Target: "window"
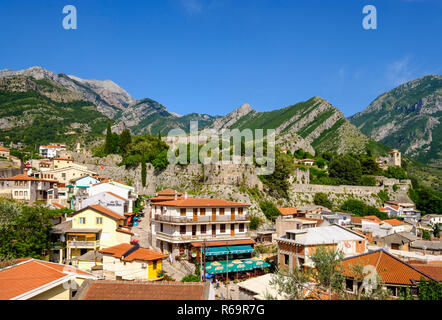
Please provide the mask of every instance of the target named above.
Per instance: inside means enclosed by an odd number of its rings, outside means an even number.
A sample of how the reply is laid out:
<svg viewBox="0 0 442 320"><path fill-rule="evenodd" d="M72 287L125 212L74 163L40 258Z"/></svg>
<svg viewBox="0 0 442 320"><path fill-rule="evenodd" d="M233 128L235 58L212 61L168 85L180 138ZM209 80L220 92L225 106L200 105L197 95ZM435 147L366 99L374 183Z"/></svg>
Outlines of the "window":
<svg viewBox="0 0 442 320"><path fill-rule="evenodd" d="M156 270L157 268L157 261L153 261L153 270Z"/></svg>
<svg viewBox="0 0 442 320"><path fill-rule="evenodd" d="M201 234L206 234L206 225L201 225Z"/></svg>
<svg viewBox="0 0 442 320"><path fill-rule="evenodd" d="M200 208L200 215L204 216L206 212L206 209L204 208Z"/></svg>
<svg viewBox="0 0 442 320"><path fill-rule="evenodd" d="M180 211L180 215L182 216L186 216L186 209L185 208L181 208Z"/></svg>
<svg viewBox="0 0 442 320"><path fill-rule="evenodd" d="M239 225L239 232L244 232L244 225L245 224L241 223Z"/></svg>
<svg viewBox="0 0 442 320"><path fill-rule="evenodd" d="M224 208L220 208L220 213L218 214L223 215L224 215L225 209Z"/></svg>
<svg viewBox="0 0 442 320"><path fill-rule="evenodd" d="M225 224L221 224L220 227L220 233L225 233L226 231L226 225Z"/></svg>
<svg viewBox="0 0 442 320"><path fill-rule="evenodd" d="M164 207L161 206L161 215L165 214L164 213Z"/></svg>
<svg viewBox="0 0 442 320"><path fill-rule="evenodd" d="M103 218L101 217L96 217L96 224L98 225L102 225L103 221Z"/></svg>
<svg viewBox="0 0 442 320"><path fill-rule="evenodd" d="M284 255L284 265L289 265L289 255L285 254Z"/></svg>
<svg viewBox="0 0 442 320"><path fill-rule="evenodd" d="M16 196L18 196L18 191L15 191L14 194Z"/></svg>
<svg viewBox="0 0 442 320"><path fill-rule="evenodd" d="M180 234L183 234L181 235L186 234L186 226L180 226Z"/></svg>
<svg viewBox="0 0 442 320"><path fill-rule="evenodd" d="M197 215L198 213L198 208L194 208L193 211L193 215Z"/></svg>
<svg viewBox="0 0 442 320"><path fill-rule="evenodd" d="M236 208L231 208L231 214L234 215L236 210L234 209Z"/></svg>
<svg viewBox="0 0 442 320"><path fill-rule="evenodd" d="M163 225L161 222L160 227L160 232L163 232Z"/></svg>
<svg viewBox="0 0 442 320"><path fill-rule="evenodd" d="M79 224L85 224L86 219L84 218L86 217L80 217L79 220Z"/></svg>
<svg viewBox="0 0 442 320"><path fill-rule="evenodd" d="M23 191L20 191L19 194L21 196L23 196Z"/></svg>
<svg viewBox="0 0 442 320"><path fill-rule="evenodd" d="M243 208L238 208L238 214L241 214L239 215L243 214Z"/></svg>

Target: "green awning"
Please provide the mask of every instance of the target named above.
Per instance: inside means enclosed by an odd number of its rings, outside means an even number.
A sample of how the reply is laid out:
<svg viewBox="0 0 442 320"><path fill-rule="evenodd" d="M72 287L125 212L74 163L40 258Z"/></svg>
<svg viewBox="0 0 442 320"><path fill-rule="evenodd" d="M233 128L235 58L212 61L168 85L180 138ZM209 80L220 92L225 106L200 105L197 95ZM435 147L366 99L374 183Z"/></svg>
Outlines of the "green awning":
<svg viewBox="0 0 442 320"><path fill-rule="evenodd" d="M212 247L206 248L206 253L205 251L206 256L224 255L226 255L228 252L229 254L228 247L224 246L222 247Z"/></svg>
<svg viewBox="0 0 442 320"><path fill-rule="evenodd" d="M251 270L264 268L270 266L270 264L260 259L253 258L251 259L238 260L220 261L215 261L206 263L206 273L211 274L217 274L229 272L251 271Z"/></svg>
<svg viewBox="0 0 442 320"><path fill-rule="evenodd" d="M214 256L218 255L235 254L246 253L250 253L254 252L254 249L250 246L224 246L220 247L212 247L206 248L206 256Z"/></svg>
<svg viewBox="0 0 442 320"><path fill-rule="evenodd" d="M73 188L75 186L71 185L68 185L65 187L69 188Z"/></svg>

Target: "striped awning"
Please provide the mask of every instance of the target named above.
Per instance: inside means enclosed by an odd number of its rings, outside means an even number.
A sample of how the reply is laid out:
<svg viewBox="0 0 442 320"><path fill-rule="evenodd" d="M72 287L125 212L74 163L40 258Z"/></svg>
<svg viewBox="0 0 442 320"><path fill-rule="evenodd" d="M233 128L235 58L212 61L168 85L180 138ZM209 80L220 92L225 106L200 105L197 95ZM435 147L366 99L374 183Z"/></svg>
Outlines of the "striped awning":
<svg viewBox="0 0 442 320"><path fill-rule="evenodd" d="M211 247L204 249L206 250L205 252L206 256L213 256L230 254L251 253L255 251L251 246L223 246L221 247Z"/></svg>

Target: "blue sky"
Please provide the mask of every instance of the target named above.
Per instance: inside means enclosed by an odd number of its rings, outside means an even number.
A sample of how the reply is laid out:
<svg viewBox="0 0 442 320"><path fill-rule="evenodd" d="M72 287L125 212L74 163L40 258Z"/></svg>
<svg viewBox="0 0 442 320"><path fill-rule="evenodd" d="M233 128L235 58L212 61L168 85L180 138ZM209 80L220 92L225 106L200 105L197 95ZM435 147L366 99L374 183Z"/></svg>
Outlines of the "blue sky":
<svg viewBox="0 0 442 320"><path fill-rule="evenodd" d="M193 112L223 115L248 102L259 112L284 107L317 96L323 97L349 116L363 109L379 95L403 82L431 73L442 74L442 0L388 0L378 1L340 0L181 0L109 1L103 0L71 1L0 0L0 68L22 69L37 65L58 73L72 74L86 79L113 80L137 99L149 97L163 104L171 111L181 114ZM377 30L363 30L362 25L362 9L367 3L377 7ZM77 8L78 30L66 30L62 28L63 6L73 4Z"/></svg>

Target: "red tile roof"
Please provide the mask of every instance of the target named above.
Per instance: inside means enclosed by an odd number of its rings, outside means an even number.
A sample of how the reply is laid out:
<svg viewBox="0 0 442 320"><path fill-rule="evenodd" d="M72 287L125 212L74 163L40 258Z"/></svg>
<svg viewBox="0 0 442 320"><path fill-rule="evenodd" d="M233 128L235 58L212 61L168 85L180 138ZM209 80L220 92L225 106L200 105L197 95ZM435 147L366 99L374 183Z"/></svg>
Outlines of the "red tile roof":
<svg viewBox="0 0 442 320"><path fill-rule="evenodd" d="M297 208L295 207L289 207L287 208L278 208L278 209L281 213L281 215L293 215L297 214Z"/></svg>
<svg viewBox="0 0 442 320"><path fill-rule="evenodd" d="M140 282L118 281L91 281L85 292L80 295L79 300L207 300L208 296L208 283L174 282Z"/></svg>
<svg viewBox="0 0 442 320"><path fill-rule="evenodd" d="M430 279L434 280L431 276L417 269L398 258L381 249L376 251L343 259L342 263L344 268L344 275L348 277L354 277L355 275L351 267L360 264L363 266L367 265L371 265L375 267L377 272L383 283L388 284L408 285L412 284L412 280L419 281L422 276L427 280Z"/></svg>
<svg viewBox="0 0 442 320"><path fill-rule="evenodd" d="M141 248L141 247L123 258L123 254L133 247L131 244L121 243L121 244L103 249L98 252L106 254L112 254L113 257L122 259L124 261L130 262L135 260L148 261L152 261L162 259L167 257L167 255L145 248Z"/></svg>
<svg viewBox="0 0 442 320"><path fill-rule="evenodd" d="M364 216L363 218L367 220L370 220L380 223L382 222L382 220L376 216L372 215L374 216Z"/></svg>
<svg viewBox="0 0 442 320"><path fill-rule="evenodd" d="M46 285L54 281L60 280L68 275L68 273L77 273L80 277L85 276L93 276L91 274L70 266L48 262L30 258L25 259L17 259L21 261L14 265L0 270L0 300L7 300L19 296Z"/></svg>
<svg viewBox="0 0 442 320"><path fill-rule="evenodd" d="M156 194L159 196L174 196L175 192L177 192L177 195L183 195L183 193L170 188L157 192L159 193Z"/></svg>
<svg viewBox="0 0 442 320"><path fill-rule="evenodd" d="M106 192L111 195L124 201L128 201L129 200L116 194L112 192L108 192L110 191Z"/></svg>
<svg viewBox="0 0 442 320"><path fill-rule="evenodd" d="M431 276L439 282L442 282L442 265L438 264L430 264L414 263L410 263L412 266Z"/></svg>
<svg viewBox="0 0 442 320"><path fill-rule="evenodd" d="M189 199L185 199L169 201L156 203L156 205L172 206L177 207L247 207L251 205L242 203L224 200L223 199L203 198L197 199L191 198L187 198Z"/></svg>
<svg viewBox="0 0 442 320"><path fill-rule="evenodd" d="M120 232L133 235L134 233L132 231L122 228L117 228L116 231L119 232Z"/></svg>
<svg viewBox="0 0 442 320"><path fill-rule="evenodd" d="M2 146L0 146L0 151L5 151L9 152L10 150Z"/></svg>
<svg viewBox="0 0 442 320"><path fill-rule="evenodd" d="M389 220L385 220L382 222L390 224L392 226L399 226L404 224L405 223L396 219L391 219Z"/></svg>
<svg viewBox="0 0 442 320"><path fill-rule="evenodd" d="M67 158L58 157L56 158L52 158L52 162L54 160L69 161L73 161L73 159Z"/></svg>
<svg viewBox="0 0 442 320"><path fill-rule="evenodd" d="M66 207L58 203L54 202L51 204L61 209L63 208L67 208Z"/></svg>
<svg viewBox="0 0 442 320"><path fill-rule="evenodd" d="M89 206L84 208L80 210L73 213L73 215L75 215L88 209L90 209L105 215L115 220L121 220L125 219L125 217L113 211L99 205L91 205Z"/></svg>
<svg viewBox="0 0 442 320"><path fill-rule="evenodd" d="M40 181L57 183L59 182L56 180L41 179L28 176L24 174L21 174L14 176L0 179L2 181Z"/></svg>

